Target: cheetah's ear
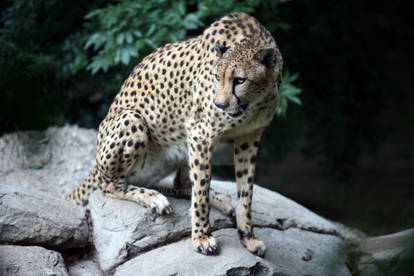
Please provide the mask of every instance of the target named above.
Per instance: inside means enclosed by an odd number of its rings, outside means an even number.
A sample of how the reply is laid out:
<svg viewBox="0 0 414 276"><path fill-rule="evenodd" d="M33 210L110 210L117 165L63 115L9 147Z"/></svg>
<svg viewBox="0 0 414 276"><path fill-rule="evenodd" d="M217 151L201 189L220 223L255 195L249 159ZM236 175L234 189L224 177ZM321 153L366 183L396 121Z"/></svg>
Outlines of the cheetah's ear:
<svg viewBox="0 0 414 276"><path fill-rule="evenodd" d="M276 63L276 49L272 47L265 47L258 50L258 52L254 55L254 59L265 65L267 69L273 69Z"/></svg>
<svg viewBox="0 0 414 276"><path fill-rule="evenodd" d="M217 43L214 48L216 51L218 57L222 57L225 52L230 48L228 47L227 47L221 44Z"/></svg>

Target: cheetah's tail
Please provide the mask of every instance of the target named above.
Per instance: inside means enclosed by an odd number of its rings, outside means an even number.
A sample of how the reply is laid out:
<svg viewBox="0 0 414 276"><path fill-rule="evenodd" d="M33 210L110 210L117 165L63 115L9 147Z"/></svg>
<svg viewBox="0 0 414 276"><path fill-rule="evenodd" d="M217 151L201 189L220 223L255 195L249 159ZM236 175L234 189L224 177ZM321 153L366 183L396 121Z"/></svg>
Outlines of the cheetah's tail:
<svg viewBox="0 0 414 276"><path fill-rule="evenodd" d="M97 168L95 167L88 177L76 188L69 194L64 198L67 200L72 200L76 202L79 205L85 206L88 202L89 195L97 188L96 183L94 180L97 172Z"/></svg>

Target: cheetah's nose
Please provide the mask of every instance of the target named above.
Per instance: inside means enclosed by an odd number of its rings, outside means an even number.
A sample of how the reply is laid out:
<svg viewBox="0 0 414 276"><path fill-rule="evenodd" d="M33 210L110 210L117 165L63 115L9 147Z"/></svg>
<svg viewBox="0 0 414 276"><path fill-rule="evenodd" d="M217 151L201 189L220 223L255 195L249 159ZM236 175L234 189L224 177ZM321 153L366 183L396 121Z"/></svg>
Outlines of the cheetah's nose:
<svg viewBox="0 0 414 276"><path fill-rule="evenodd" d="M225 110L228 106L229 108L229 103L227 102L222 103L214 101L214 104L219 108Z"/></svg>

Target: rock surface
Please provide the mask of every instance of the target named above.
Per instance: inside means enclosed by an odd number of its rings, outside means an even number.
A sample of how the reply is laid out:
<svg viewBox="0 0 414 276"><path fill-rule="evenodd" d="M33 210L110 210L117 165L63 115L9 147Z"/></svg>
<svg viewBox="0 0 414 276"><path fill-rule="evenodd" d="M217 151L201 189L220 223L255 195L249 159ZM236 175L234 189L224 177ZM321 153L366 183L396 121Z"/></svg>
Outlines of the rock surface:
<svg viewBox="0 0 414 276"><path fill-rule="evenodd" d="M82 247L86 245L88 241L88 226L85 213L85 209L70 203L51 197L46 193L30 190L20 187L5 185L0 185L0 242L5 243L14 243L28 245L46 245L52 247L68 248L73 247Z"/></svg>
<svg viewBox="0 0 414 276"><path fill-rule="evenodd" d="M50 196L60 200L76 186L89 174L93 167L95 162L96 144L96 130L81 129L75 126L67 126L62 128L52 127L43 132L37 132L31 131L6 134L0 138L0 177L1 185L9 185L22 187L32 190L48 193Z"/></svg>
<svg viewBox="0 0 414 276"><path fill-rule="evenodd" d="M105 276L104 272L102 271L97 262L96 262L92 259L85 259L68 266L68 271L70 276Z"/></svg>
<svg viewBox="0 0 414 276"><path fill-rule="evenodd" d="M240 243L235 229L224 229L213 232L221 246L220 256L204 256L193 252L191 248L191 240L187 239L161 247L140 255L118 267L115 274L119 276L140 275L268 275L351 275L345 264L347 255L340 239L334 236L320 234L293 229L282 231L269 228L256 228L256 234L266 242L268 249L265 259L256 256L247 251ZM158 262L164 265L158 266Z"/></svg>
<svg viewBox="0 0 414 276"><path fill-rule="evenodd" d="M357 270L360 275L368 276L397 275L401 276L406 275L412 275L412 265L409 269L407 262L414 262L414 229L408 230L389 235L368 238L361 242L356 251L359 258L357 262Z"/></svg>
<svg viewBox="0 0 414 276"><path fill-rule="evenodd" d="M15 276L30 276L49 275L64 276L68 275L62 256L57 252L49 250L36 246L24 246L2 245L0 247L0 275Z"/></svg>
<svg viewBox="0 0 414 276"><path fill-rule="evenodd" d="M289 270L283 273L290 275L352 275L346 266L348 250L347 244L339 237L335 235L322 234L295 228L291 228L283 231L276 230L271 228L256 228L256 235L264 240L267 246L267 251L265 259L272 263L275 271L281 268L289 268ZM292 270L293 268L297 271Z"/></svg>
<svg viewBox="0 0 414 276"><path fill-rule="evenodd" d="M250 253L242 247L237 237L237 233L235 229L223 229L212 233L217 239L221 246L220 252L220 256L205 256L200 254L196 254L192 251L191 242L188 238L153 250L136 257L122 265L116 270L115 275L120 276L136 275L138 273L141 275L225 275L232 270L234 276L236 272L245 272L245 275L251 275L256 272L271 272L271 264L267 261ZM156 263L162 263L162 266L157 266Z"/></svg>
<svg viewBox="0 0 414 276"><path fill-rule="evenodd" d="M262 227L268 227L282 230L286 230L290 228L296 228L305 231L309 231L324 234L337 236L343 239L348 243L358 243L364 235L361 232L352 230L338 223L332 222L316 214L290 199L276 192L272 191L254 184L252 211L252 218L254 225ZM211 184L212 188L218 191L232 196L233 199L237 198L236 193L236 185L234 182L213 180Z"/></svg>
<svg viewBox="0 0 414 276"><path fill-rule="evenodd" d="M111 272L113 268L138 254L181 239L190 236L190 229L189 200L168 198L175 213L169 216L153 216L144 208L132 202L122 201L104 197L101 192L95 191L91 196L89 205L93 227L93 242L97 250L97 258L104 272ZM304 244L308 239L317 244L324 244L327 239L332 252L326 253L327 249L322 253L333 257L337 261L341 259L342 268L337 271L346 271L345 262L346 256L344 252L347 245L361 238L357 235L341 226L331 222L319 216L300 205L287 198L255 185L253 201L253 220L256 227L266 227L256 231L265 233L261 239L265 239L273 232L269 229L276 229L279 235L274 235L273 239L277 240L276 244L283 240L280 235L285 233L294 233L286 236L292 240L295 235L298 240L286 248L281 248L283 252L293 252L306 254L295 248ZM236 227L230 219L213 209L211 213L211 223L213 229ZM236 184L231 182L213 180L211 186L218 192L230 194L235 198ZM275 256L272 260L275 266L283 266L285 262L294 255L289 255L281 261L280 256L274 252ZM159 183L161 187L167 187L172 185L172 176ZM320 248L313 248L308 252L317 252L321 255ZM295 268L299 265L292 261L289 268ZM187 249L189 255L193 253L190 245ZM348 239L340 234L346 231ZM309 267L309 262L304 265ZM305 236L310 234L312 238ZM155 262L150 266L156 266ZM268 229L267 233L264 229ZM324 259L320 262L328 260Z"/></svg>
<svg viewBox="0 0 414 276"><path fill-rule="evenodd" d="M136 255L141 252L146 251L164 244L176 241L190 235L191 228L191 218L189 212L189 200L169 198L170 203L174 210L173 214L166 216L157 216L152 214L145 208L133 202L113 199L104 196L100 191L96 191L91 195L89 205L93 227L93 242L97 252L97 258L103 270L108 272L117 265ZM212 210L211 215L212 228L215 229L232 226L231 220L215 210Z"/></svg>
<svg viewBox="0 0 414 276"><path fill-rule="evenodd" d="M52 127L44 132L28 132L8 134L0 138L0 219L0 242L7 245L0 246L0 259L1 275L68 275L62 260L62 255L71 275L173 275L352 275L396 275L394 271L401 272L401 262L410 258L411 246L405 246L411 238L414 230L390 236L365 239L365 235L360 232L323 218L286 197L258 186L254 186L253 217L256 235L265 241L268 249L265 258L256 257L242 247L238 239L233 220L215 210L210 213L213 230L221 249L221 254L217 256L204 256L193 252L190 242L190 229L189 200L168 197L175 213L168 216L155 216L136 203L106 198L98 190L92 194L88 206L92 228L88 227L87 213L84 208L63 200L65 195L78 185L94 166L96 142L96 131L82 129L75 126L68 126L60 128ZM217 191L235 196L236 183L213 180L212 187ZM160 183L161 188L171 187L172 178L168 177ZM51 251L41 247L20 245L40 245L57 251ZM27 262L29 266L20 266Z"/></svg>

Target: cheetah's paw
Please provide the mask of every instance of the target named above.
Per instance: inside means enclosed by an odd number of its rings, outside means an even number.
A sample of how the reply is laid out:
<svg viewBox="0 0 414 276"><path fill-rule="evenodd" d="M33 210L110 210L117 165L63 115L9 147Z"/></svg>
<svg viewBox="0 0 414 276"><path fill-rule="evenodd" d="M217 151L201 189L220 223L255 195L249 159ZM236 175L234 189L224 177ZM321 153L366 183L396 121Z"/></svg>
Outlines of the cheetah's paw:
<svg viewBox="0 0 414 276"><path fill-rule="evenodd" d="M256 255L263 257L265 253L266 249L266 247L263 241L255 237L244 237L240 240L244 247L245 247L251 252Z"/></svg>
<svg viewBox="0 0 414 276"><path fill-rule="evenodd" d="M193 239L193 249L197 252L206 255L217 255L219 252L219 247L214 237L210 236L205 236Z"/></svg>
<svg viewBox="0 0 414 276"><path fill-rule="evenodd" d="M153 199L151 203L150 204L150 208L153 213L157 213L159 215L164 215L172 213L172 209L168 200L165 196L161 194L157 194Z"/></svg>

